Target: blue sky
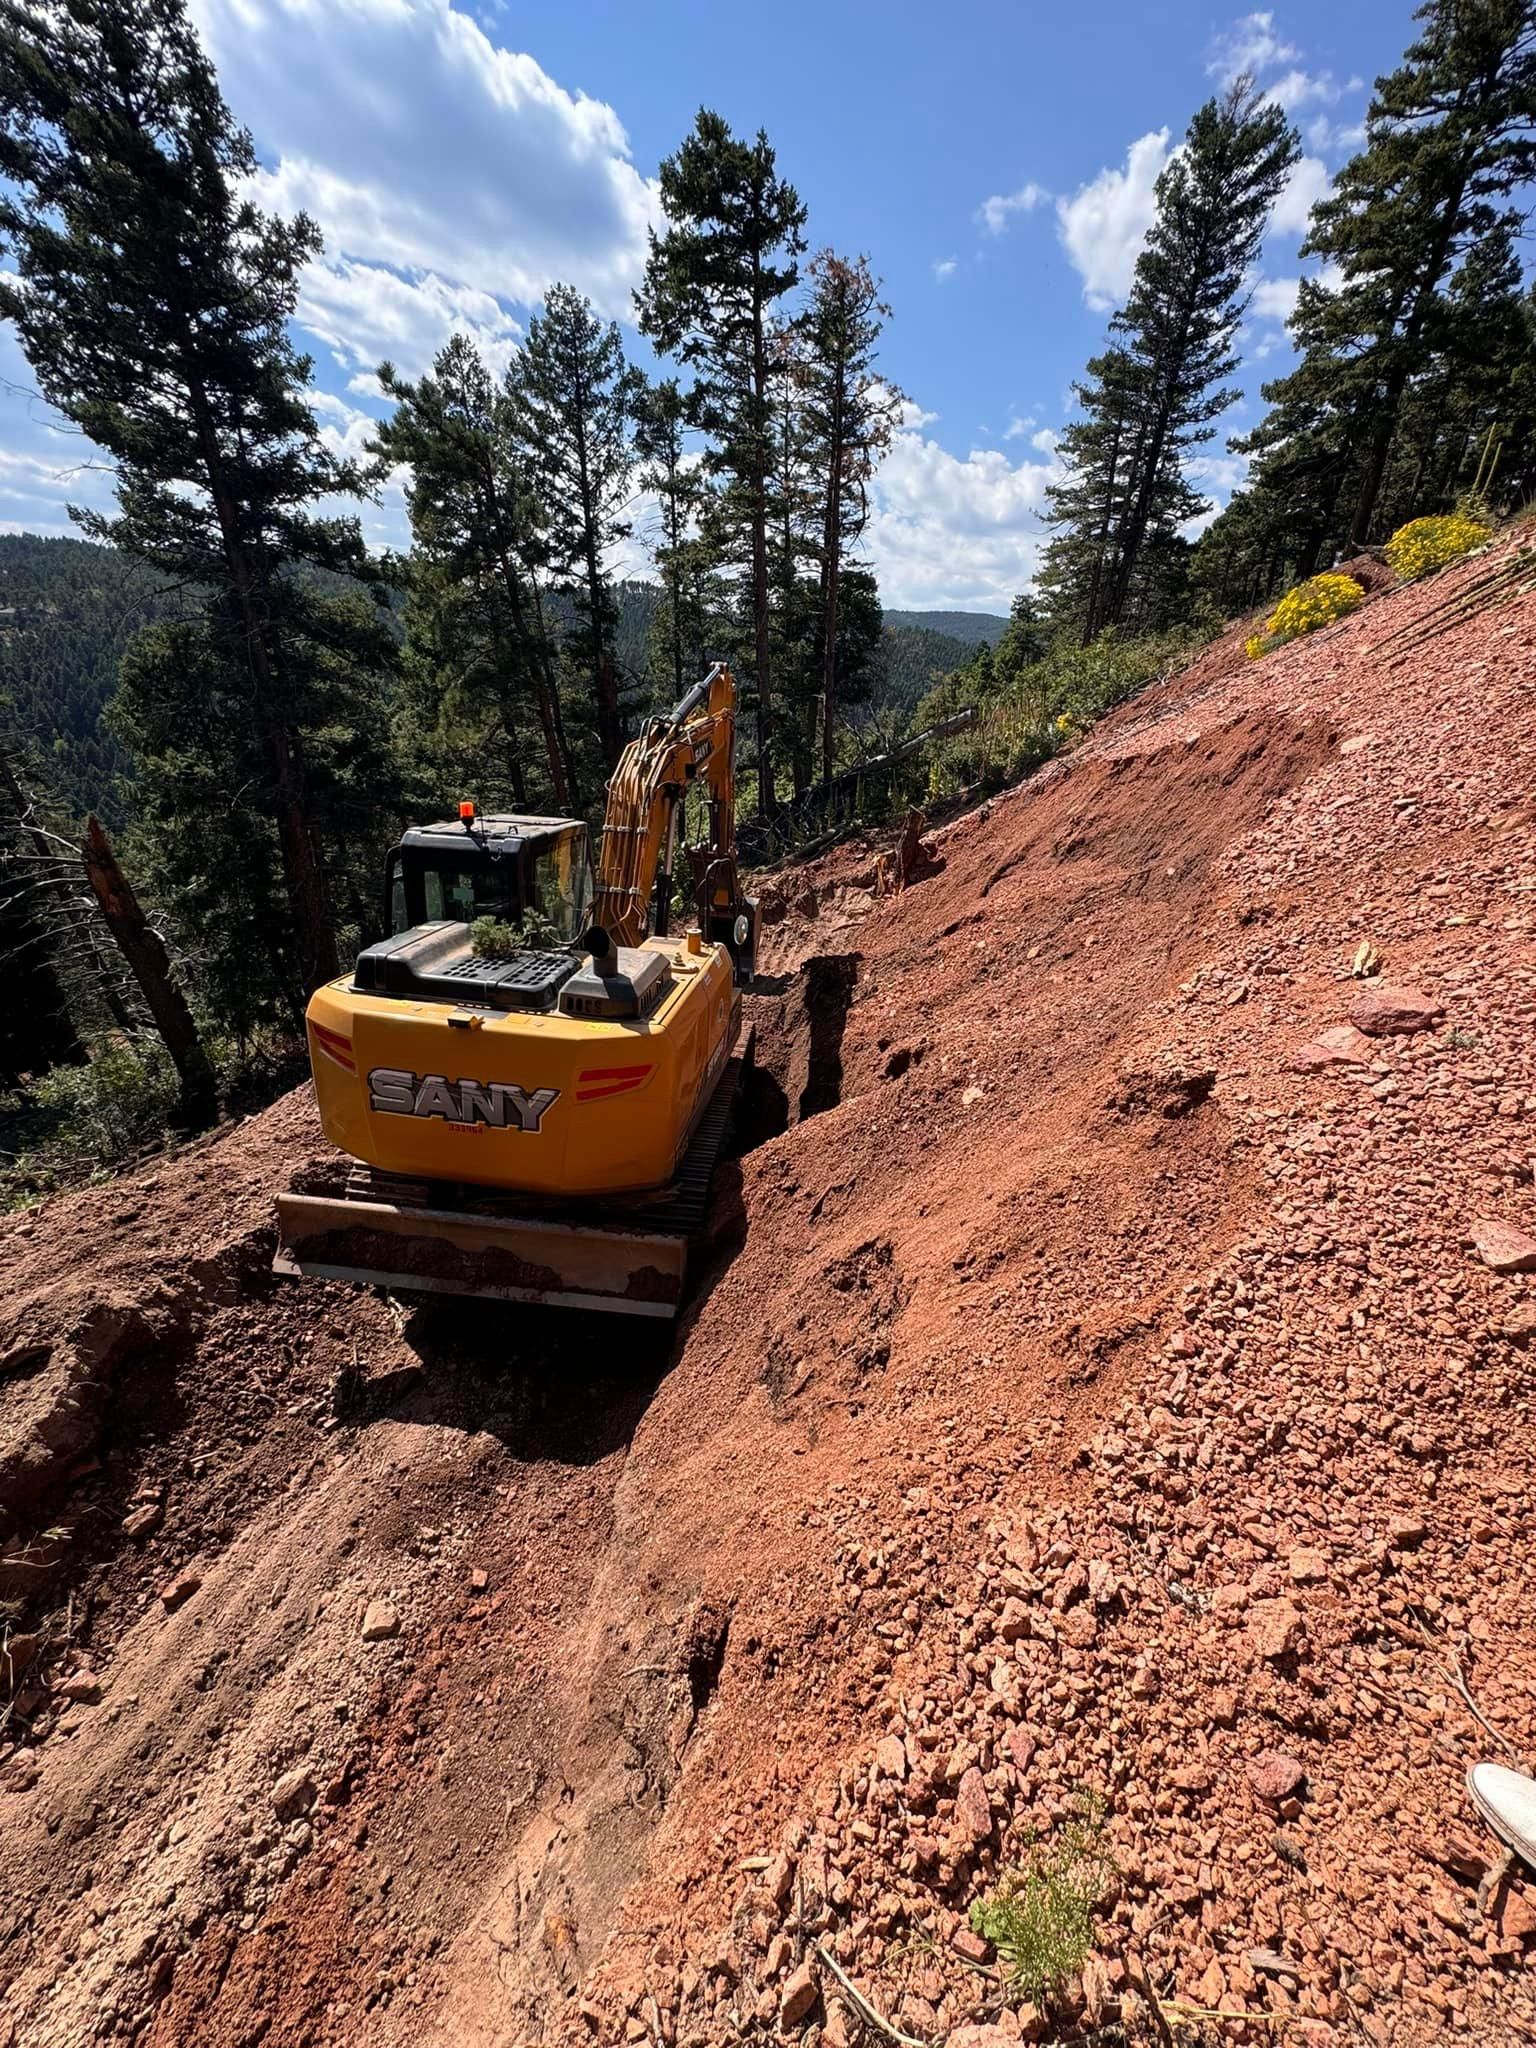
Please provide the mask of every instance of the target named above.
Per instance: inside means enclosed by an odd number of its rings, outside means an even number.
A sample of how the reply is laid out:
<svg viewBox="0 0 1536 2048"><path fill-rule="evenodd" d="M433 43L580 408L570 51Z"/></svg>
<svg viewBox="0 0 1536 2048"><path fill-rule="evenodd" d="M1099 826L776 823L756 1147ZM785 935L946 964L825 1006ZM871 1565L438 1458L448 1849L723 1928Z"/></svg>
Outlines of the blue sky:
<svg viewBox="0 0 1536 2048"><path fill-rule="evenodd" d="M1224 424L1235 432L1255 416L1257 384L1289 361L1281 322L1294 294L1307 206L1355 145L1371 79L1394 64L1411 34L1411 7L1371 0L1347 10L1309 0L1244 14L1188 4L966 0L941 11L900 0L791 0L770 10L690 0L514 5L511 0L191 0L230 105L256 136L265 204L315 214L328 245L303 290L300 338L315 357L321 424L339 446L359 447L379 411L370 372L384 354L414 373L456 328L505 361L550 282L566 278L626 324L656 207L656 169L706 102L744 131L764 126L810 211L810 244L869 254L894 309L882 363L912 403L879 483L866 549L891 606L1000 610L1029 579L1042 539L1041 505L1071 387L1125 287L1150 213L1152 184L1198 102L1238 69L1248 69L1297 119L1307 155L1273 219L1243 336L1245 401ZM65 501L101 502L109 482L35 400L12 333L0 331L0 529L68 531ZM397 487L365 519L378 544L405 539ZM1217 443L1204 478L1222 499L1241 472Z"/></svg>

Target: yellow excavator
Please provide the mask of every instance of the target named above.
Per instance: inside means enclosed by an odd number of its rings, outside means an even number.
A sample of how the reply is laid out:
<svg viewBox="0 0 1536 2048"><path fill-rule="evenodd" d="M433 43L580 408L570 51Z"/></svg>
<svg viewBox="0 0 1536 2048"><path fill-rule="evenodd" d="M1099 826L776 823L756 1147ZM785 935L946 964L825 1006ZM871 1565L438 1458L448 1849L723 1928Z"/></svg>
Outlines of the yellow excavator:
<svg viewBox="0 0 1536 2048"><path fill-rule="evenodd" d="M381 1285L666 1317L676 1314L748 1043L742 1032L739 989L751 983L758 913L741 888L734 838L736 684L728 667L720 665L626 746L610 781L594 879L583 821L566 818L478 815L467 801L454 820L409 829L388 857L385 887L391 936L361 951L352 972L316 990L306 1027L316 1094L325 1135L356 1163L340 1186L280 1194L277 1270ZM680 852L689 869L691 914L674 934L672 899ZM702 790L706 831L696 847L680 839L692 791Z"/></svg>

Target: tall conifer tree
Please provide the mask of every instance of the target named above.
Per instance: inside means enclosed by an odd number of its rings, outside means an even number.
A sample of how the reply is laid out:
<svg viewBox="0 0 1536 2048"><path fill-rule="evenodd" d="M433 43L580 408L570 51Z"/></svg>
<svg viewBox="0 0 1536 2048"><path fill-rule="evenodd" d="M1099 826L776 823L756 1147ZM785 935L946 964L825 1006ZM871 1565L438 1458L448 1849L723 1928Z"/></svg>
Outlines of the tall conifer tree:
<svg viewBox="0 0 1536 2048"><path fill-rule="evenodd" d="M690 457L686 442L687 408L677 380L664 379L647 388L638 404L634 446L640 464L637 481L656 499L658 526L651 551L663 594L653 627L653 647L659 651L674 703L682 697L686 677L703 660L708 606L705 594L709 567L706 549L697 531L703 488L702 468Z"/></svg>
<svg viewBox="0 0 1536 2048"><path fill-rule="evenodd" d="M770 484L774 460L770 331L774 307L797 282L805 212L796 191L779 176L773 149L761 131L751 143L734 137L722 116L701 108L691 133L660 169L661 196L668 224L663 235L653 233L643 286L636 296L639 325L661 351L676 356L695 376L688 394L689 420L709 437L708 465L722 486L721 530L745 577L758 743L758 805L764 815L776 806L769 546Z"/></svg>
<svg viewBox="0 0 1536 2048"><path fill-rule="evenodd" d="M824 782L832 779L843 582L869 519L869 485L895 431L903 400L900 392L876 375L875 349L891 309L880 300L880 285L864 256L850 261L825 249L811 263L812 298L804 319L804 433L819 500L819 547L820 773Z"/></svg>
<svg viewBox="0 0 1536 2048"><path fill-rule="evenodd" d="M551 576L572 601L577 623L571 646L576 663L589 675L601 758L608 769L616 763L625 740L614 648L617 612L607 567L610 549L631 532L625 517L634 461L630 436L641 389L639 374L626 365L617 323L604 324L572 286L557 283L548 293L543 311L530 325L526 346L514 368L527 409L531 448L541 471Z"/></svg>
<svg viewBox="0 0 1536 2048"><path fill-rule="evenodd" d="M357 521L321 515L320 502L363 488L364 478L323 446L305 395L311 368L288 339L301 269L320 247L313 222L265 217L240 192L257 165L249 135L233 122L180 0L75 0L67 7L8 0L0 16L0 235L16 273L0 283L0 311L14 320L43 394L115 460L117 516L76 515L87 529L211 595L195 622L145 644L135 660L129 717L152 802L167 820L162 867L188 903L218 898L220 876L201 872L218 848L173 836L208 766L251 826L228 833L225 860L253 867L237 885L259 890L274 959L294 958L278 992L288 1009L337 969L336 913L329 884L351 820L327 751L342 719L358 733L380 726L372 687L387 646L365 609L329 603L307 570L364 573L367 564ZM281 901L255 870L265 828L280 849ZM217 762L188 763L184 751L201 724L203 744L227 749ZM386 764L376 750L368 768L387 784ZM211 693L220 703L200 721L197 704ZM187 700L182 684L194 669L200 694Z"/></svg>
<svg viewBox="0 0 1536 2048"><path fill-rule="evenodd" d="M517 764L526 706L534 715L546 772L545 797L564 812L580 799L561 711L554 660L538 585L549 554L542 480L516 365L499 386L470 339L456 334L438 353L430 374L412 382L384 363L378 377L396 410L377 430L373 444L383 459L408 468L407 504L412 526L412 651L435 645L437 681L489 704L498 734L497 749L509 787L523 783L523 769Z"/></svg>
<svg viewBox="0 0 1536 2048"><path fill-rule="evenodd" d="M1127 303L1110 323L1114 342L1091 382L1079 388L1085 419L1066 445L1080 460L1052 498L1053 517L1064 530L1061 555L1047 563L1047 576L1082 593L1081 629L1085 641L1123 621L1157 625L1178 551L1178 528L1204 504L1185 479L1189 453L1214 437L1214 421L1235 401L1233 341L1247 302L1245 280L1258 253L1269 213L1300 148L1281 109L1260 99L1250 80L1242 79L1198 109L1181 147L1157 180L1155 218L1137 262Z"/></svg>
<svg viewBox="0 0 1536 2048"><path fill-rule="evenodd" d="M1221 559L1262 590L1276 576L1311 573L1325 553L1356 550L1416 511L1439 509L1477 427L1509 430L1520 420L1521 289L1509 249L1525 218L1513 194L1536 173L1536 12L1527 0L1430 0L1415 16L1422 30L1395 71L1377 81L1367 118L1367 143L1340 171L1332 193L1315 207L1303 253L1324 266L1303 282L1289 331L1302 359L1291 373L1264 388L1271 412L1239 448L1254 457L1252 480L1211 535L1206 567ZM1424 448L1428 404L1440 423L1438 452Z"/></svg>

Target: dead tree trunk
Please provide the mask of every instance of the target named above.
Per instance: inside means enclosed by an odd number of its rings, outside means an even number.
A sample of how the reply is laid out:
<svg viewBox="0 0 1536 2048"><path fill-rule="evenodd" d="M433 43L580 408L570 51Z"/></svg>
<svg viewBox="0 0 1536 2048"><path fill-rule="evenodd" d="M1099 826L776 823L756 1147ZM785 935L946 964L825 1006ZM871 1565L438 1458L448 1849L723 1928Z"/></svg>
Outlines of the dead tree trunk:
<svg viewBox="0 0 1536 2048"><path fill-rule="evenodd" d="M109 930L136 981L180 1080L180 1117L188 1131L207 1129L217 1115L215 1078L184 995L172 978L166 947L145 916L95 815L89 819L82 853L86 874Z"/></svg>

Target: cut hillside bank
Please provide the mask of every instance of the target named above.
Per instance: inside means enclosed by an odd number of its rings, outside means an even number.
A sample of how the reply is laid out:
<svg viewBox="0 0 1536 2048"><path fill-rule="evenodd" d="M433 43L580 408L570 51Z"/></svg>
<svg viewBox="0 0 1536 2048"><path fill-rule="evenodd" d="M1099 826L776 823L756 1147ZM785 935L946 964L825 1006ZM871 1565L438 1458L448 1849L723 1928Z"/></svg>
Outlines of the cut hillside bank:
<svg viewBox="0 0 1536 2048"><path fill-rule="evenodd" d="M59 1547L46 1599L90 1604L4 1782L7 2008L27 2045L132 2031L157 2042L728 2040L856 2034L820 1945L908 2035L932 2042L998 2015L992 1957L955 1948L969 1903L1094 1787L1119 1875L1085 1987L1090 2020L1137 2004L1128 1972L1200 2007L1291 2016L1304 2039L1510 2038L1536 2025L1527 1967L1536 1899L1517 1881L1479 1910L1460 1770L1491 1747L1449 1673L1519 1755L1535 1748L1528 1593L1532 1278L1488 1266L1474 1227L1535 1231L1536 611L1528 594L1392 664L1369 650L1454 585L1443 577L1254 665L1212 663L1107 720L1073 756L938 835L936 872L875 906L848 855L817 864L827 902L780 925L758 1014L772 1074L753 1105L760 1141L722 1181L715 1262L672 1357L626 1357L628 1330L432 1309L407 1318L334 1287L277 1288L260 1273L267 1182L319 1150L299 1098L216 1144L15 1225L5 1354L34 1393L78 1356L81 1323L108 1296L141 1326L45 1493ZM1383 955L1381 982L1424 998L1425 1029L1319 1042L1370 996L1348 969L1362 939ZM138 1539L120 1526L139 1488L158 1489L159 1520ZM87 1665L101 1702L61 1697ZM396 1630L362 1640L377 1601Z"/></svg>

